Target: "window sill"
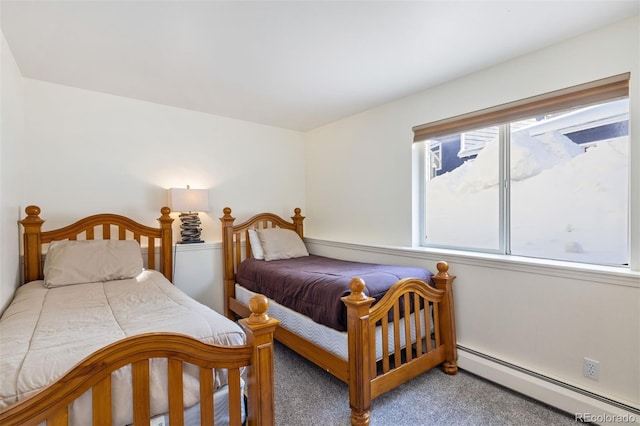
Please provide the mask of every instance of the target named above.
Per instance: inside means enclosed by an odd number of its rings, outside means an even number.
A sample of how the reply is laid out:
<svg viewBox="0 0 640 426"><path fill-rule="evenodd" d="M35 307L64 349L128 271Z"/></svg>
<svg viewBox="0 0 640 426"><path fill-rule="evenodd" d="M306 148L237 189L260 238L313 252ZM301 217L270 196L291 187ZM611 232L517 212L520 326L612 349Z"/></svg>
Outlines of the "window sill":
<svg viewBox="0 0 640 426"><path fill-rule="evenodd" d="M623 267L589 264L576 262L562 261L548 259L532 258L521 256L494 254L461 250L429 248L425 247L415 247L406 249L421 253L440 254L458 259L483 263L498 264L503 268L554 276L567 275L575 278L577 274L589 274L584 279L596 281L602 281L603 276L615 277L623 281L625 285L640 287L640 272L631 270L627 267Z"/></svg>
<svg viewBox="0 0 640 426"><path fill-rule="evenodd" d="M305 242L311 245L315 244L324 246L398 256L410 257L435 261L442 260L453 263L490 268L508 270L539 275L562 277L587 281L640 288L640 271L632 271L628 268L589 264L505 255L460 250L420 247L375 246L329 241L311 238L305 238Z"/></svg>

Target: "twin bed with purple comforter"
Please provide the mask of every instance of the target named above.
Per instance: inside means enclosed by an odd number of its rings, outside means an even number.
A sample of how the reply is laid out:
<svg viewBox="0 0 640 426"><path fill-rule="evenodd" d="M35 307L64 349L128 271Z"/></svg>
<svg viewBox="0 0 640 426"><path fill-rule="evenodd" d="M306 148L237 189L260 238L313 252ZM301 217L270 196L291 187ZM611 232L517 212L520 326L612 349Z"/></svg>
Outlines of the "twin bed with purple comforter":
<svg viewBox="0 0 640 426"><path fill-rule="evenodd" d="M449 274L447 262L438 262L435 276L421 268L353 262L310 255L304 245L301 209L295 209L290 222L272 213L260 213L237 225L230 208L224 208L222 221L225 311L229 318L249 316L249 298L257 292L269 297L269 314L280 321L274 338L349 385L349 398L352 425L369 425L371 404L373 399L437 365L442 365L446 374L457 373L457 356L452 286L455 277ZM405 306L420 307L404 315Z"/></svg>

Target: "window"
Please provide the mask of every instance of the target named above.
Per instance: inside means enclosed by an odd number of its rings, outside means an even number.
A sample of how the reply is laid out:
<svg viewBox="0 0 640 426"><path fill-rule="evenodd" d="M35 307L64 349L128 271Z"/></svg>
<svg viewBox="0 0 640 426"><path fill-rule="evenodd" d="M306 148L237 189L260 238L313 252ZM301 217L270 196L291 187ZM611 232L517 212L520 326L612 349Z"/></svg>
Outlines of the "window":
<svg viewBox="0 0 640 426"><path fill-rule="evenodd" d="M414 128L415 141L420 143L423 158L420 175L422 203L421 218L422 245L445 247L596 264L625 265L629 260L628 196L629 192L629 130L628 74L625 74L494 108ZM438 168L434 167L434 147L437 147Z"/></svg>

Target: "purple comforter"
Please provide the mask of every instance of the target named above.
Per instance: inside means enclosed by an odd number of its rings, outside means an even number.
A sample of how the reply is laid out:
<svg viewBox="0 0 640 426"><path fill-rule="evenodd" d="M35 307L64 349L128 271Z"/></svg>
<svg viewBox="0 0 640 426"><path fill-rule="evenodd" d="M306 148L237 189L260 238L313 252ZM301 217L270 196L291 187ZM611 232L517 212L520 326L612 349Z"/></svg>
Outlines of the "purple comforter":
<svg viewBox="0 0 640 426"><path fill-rule="evenodd" d="M340 298L350 293L349 282L354 277L361 277L366 282L366 293L378 301L394 283L403 278L418 278L431 283L432 273L422 268L353 262L311 255L310 256L291 259L271 261L257 260L250 258L242 262L237 271L236 278L238 283L249 290L262 294L289 308L309 317L316 322L341 331L346 331L346 308Z"/></svg>

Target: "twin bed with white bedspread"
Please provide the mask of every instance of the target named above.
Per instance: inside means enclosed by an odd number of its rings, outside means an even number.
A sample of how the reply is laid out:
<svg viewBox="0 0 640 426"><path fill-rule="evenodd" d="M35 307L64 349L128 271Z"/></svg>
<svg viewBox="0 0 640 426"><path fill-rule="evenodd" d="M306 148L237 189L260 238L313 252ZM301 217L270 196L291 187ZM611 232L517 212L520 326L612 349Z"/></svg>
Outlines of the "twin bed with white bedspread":
<svg viewBox="0 0 640 426"><path fill-rule="evenodd" d="M25 228L25 277L28 282L17 289L14 298L0 319L0 424L36 424L45 419L61 420L63 424L148 424L151 418L162 415L175 424L198 424L215 419L215 424L273 424L273 359L271 339L277 322L266 317L266 300L253 299L254 317L237 324L189 297L171 283L171 221L168 208L162 208L161 228L149 228L118 215L95 215L58 230L40 232L39 208L30 206L22 223ZM160 240L162 272L144 268L140 241L146 239L148 250L147 265L156 265L155 241ZM132 240L110 240L113 227L121 238L133 236ZM101 228L102 239L93 239L96 228ZM41 256L44 244L48 245L44 263ZM248 396L248 406L245 412L243 393Z"/></svg>

